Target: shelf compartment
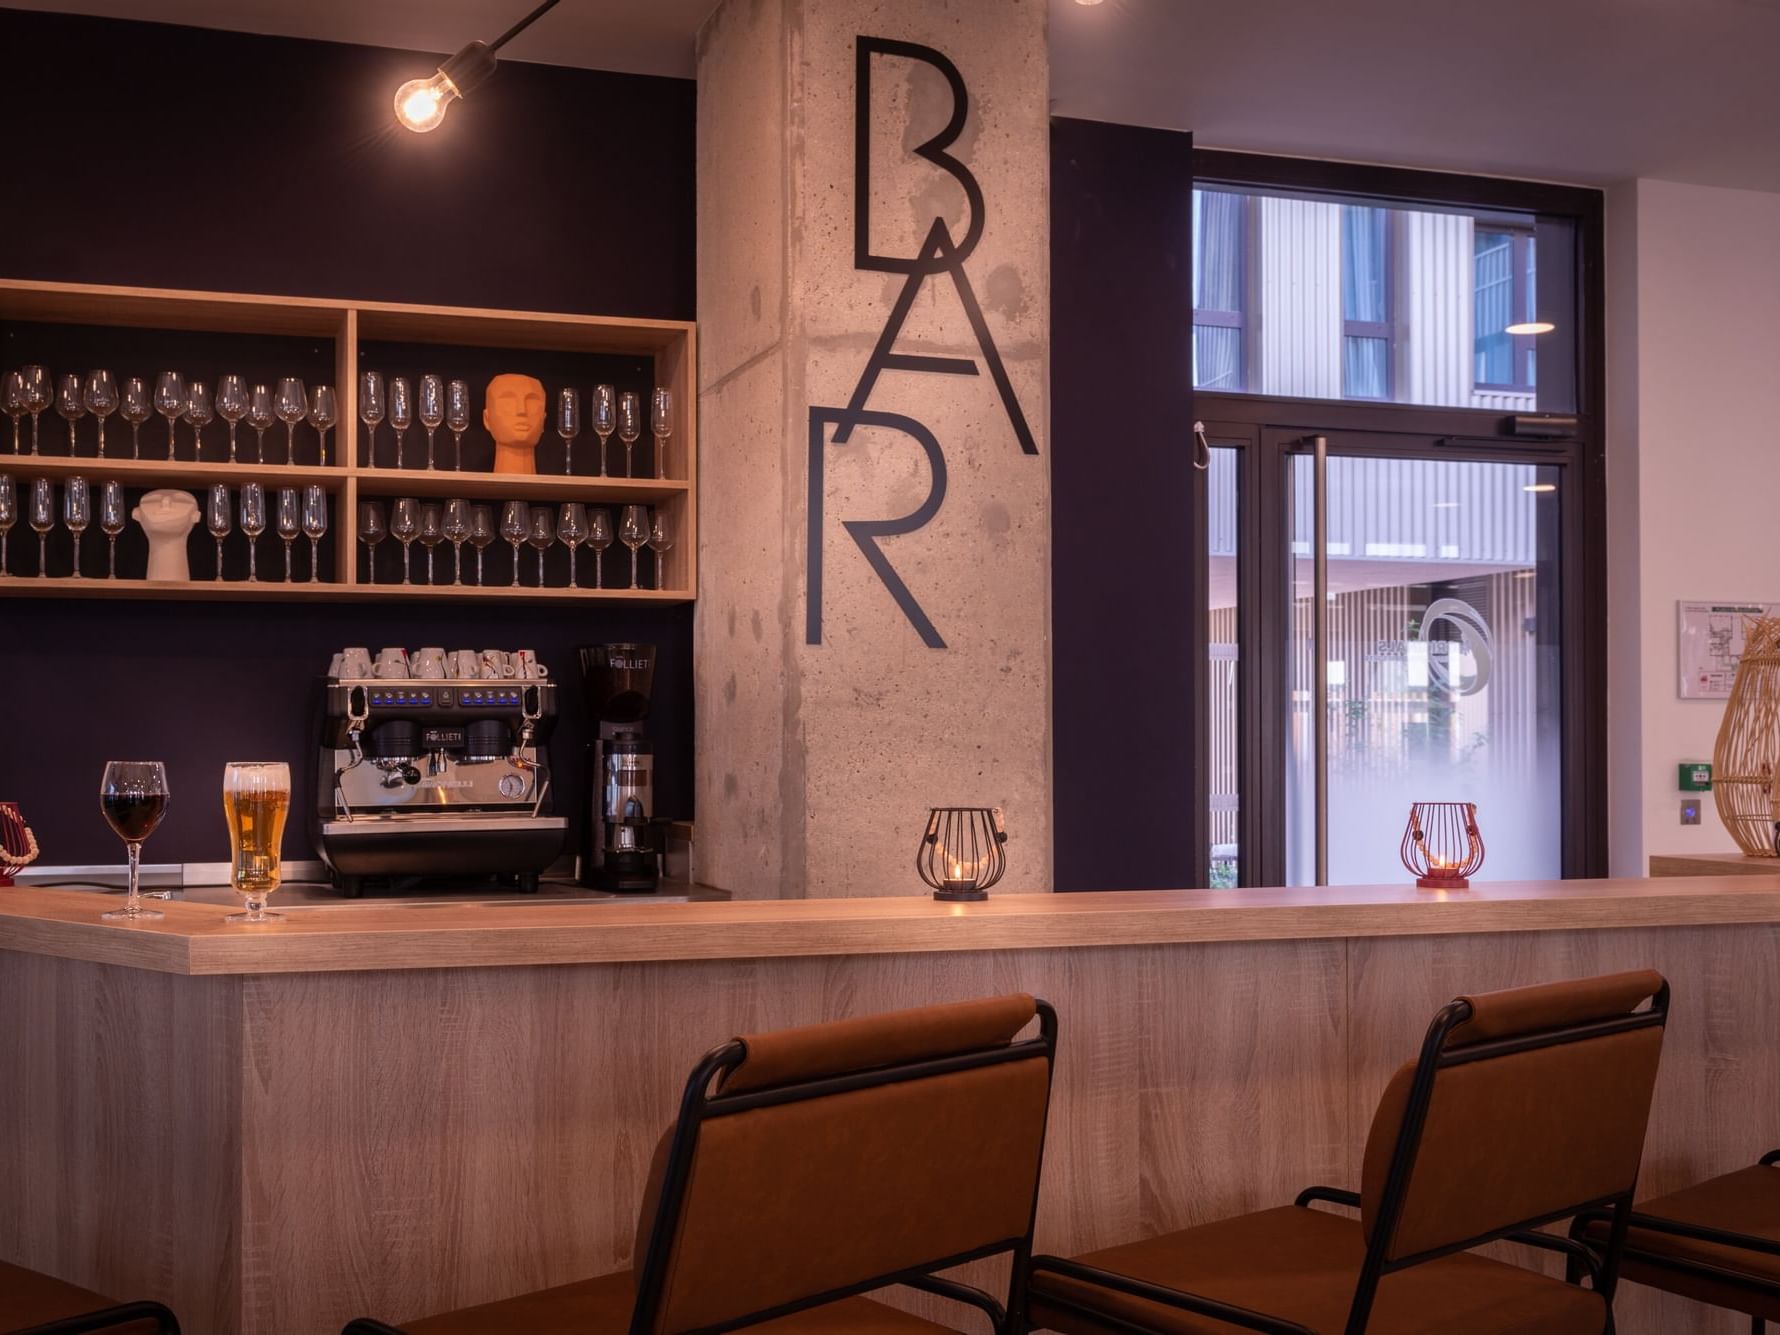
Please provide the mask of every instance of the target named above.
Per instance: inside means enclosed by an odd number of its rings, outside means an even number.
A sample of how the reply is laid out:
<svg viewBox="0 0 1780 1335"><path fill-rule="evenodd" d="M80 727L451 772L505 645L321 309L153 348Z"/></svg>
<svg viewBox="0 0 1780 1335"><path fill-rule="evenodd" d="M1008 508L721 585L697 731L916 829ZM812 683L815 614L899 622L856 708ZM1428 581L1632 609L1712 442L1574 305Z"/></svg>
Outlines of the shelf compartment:
<svg viewBox="0 0 1780 1335"><path fill-rule="evenodd" d="M628 604L674 605L691 601L691 595L685 591L617 588L601 589L523 586L517 590L506 584L482 586L317 583L272 581L248 582L239 580L178 582L117 579L52 577L48 579L11 575L0 578L0 596L61 598L78 597L219 601L423 601L468 603L522 599L529 602L623 605Z"/></svg>
<svg viewBox="0 0 1780 1335"><path fill-rule="evenodd" d="M676 499L688 493L689 483L677 480L609 478L539 474L532 475L414 469L354 469L360 495L401 496L448 499L458 496L474 500L545 500L554 503L579 500L592 504L656 504Z"/></svg>
<svg viewBox="0 0 1780 1335"><path fill-rule="evenodd" d="M348 475L344 468L154 459L97 458L90 456L44 455L14 455L0 453L0 473L9 473L17 480L45 477L58 481L70 476L84 476L93 482L116 480L134 488L193 488L221 482L234 486L257 481L271 488L319 483L330 491L339 491Z"/></svg>

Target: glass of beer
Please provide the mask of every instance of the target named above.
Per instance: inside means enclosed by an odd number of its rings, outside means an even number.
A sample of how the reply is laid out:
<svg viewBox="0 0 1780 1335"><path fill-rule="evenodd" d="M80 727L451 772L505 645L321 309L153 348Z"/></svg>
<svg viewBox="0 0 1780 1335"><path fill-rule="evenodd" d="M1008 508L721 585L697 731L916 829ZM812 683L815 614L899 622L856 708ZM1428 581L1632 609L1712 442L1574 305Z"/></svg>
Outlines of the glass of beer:
<svg viewBox="0 0 1780 1335"><path fill-rule="evenodd" d="M224 770L223 803L231 840L231 885L245 900L245 911L225 918L230 923L262 923L282 921L282 915L266 911L267 897L280 886L280 852L291 796L290 767L282 762L230 762Z"/></svg>

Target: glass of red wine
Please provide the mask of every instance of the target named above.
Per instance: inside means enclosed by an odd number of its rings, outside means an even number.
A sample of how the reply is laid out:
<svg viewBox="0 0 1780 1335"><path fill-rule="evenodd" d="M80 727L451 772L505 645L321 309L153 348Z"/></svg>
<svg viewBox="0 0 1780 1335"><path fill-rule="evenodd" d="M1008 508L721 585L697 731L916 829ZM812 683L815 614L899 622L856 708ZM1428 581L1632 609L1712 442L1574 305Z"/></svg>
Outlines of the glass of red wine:
<svg viewBox="0 0 1780 1335"><path fill-rule="evenodd" d="M124 907L102 913L103 919L139 921L163 918L163 912L142 906L139 885L141 845L161 822L170 797L164 765L157 761L108 761L101 783L101 806L104 817L115 833L126 842L129 862L128 893Z"/></svg>

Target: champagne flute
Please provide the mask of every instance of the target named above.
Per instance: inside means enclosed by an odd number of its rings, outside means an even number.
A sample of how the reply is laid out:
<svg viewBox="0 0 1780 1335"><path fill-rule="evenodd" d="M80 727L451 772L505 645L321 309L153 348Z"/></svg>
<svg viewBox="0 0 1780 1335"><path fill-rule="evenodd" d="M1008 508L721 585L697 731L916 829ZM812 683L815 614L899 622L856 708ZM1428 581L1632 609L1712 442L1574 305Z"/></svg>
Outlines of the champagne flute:
<svg viewBox="0 0 1780 1335"><path fill-rule="evenodd" d="M361 374L359 390L359 405L361 418L367 429L365 448L365 466L375 467L375 438L376 428L384 419L386 408L383 377L380 372L366 371Z"/></svg>
<svg viewBox="0 0 1780 1335"><path fill-rule="evenodd" d="M537 552L538 587L542 589L545 585L544 561L546 550L556 542L554 516L547 506L540 506L530 510L527 539Z"/></svg>
<svg viewBox="0 0 1780 1335"><path fill-rule="evenodd" d="M328 525L328 514L326 493L320 484L310 484L305 489L303 497L302 520L302 530L311 542L311 582L319 582L319 540L326 533Z"/></svg>
<svg viewBox="0 0 1780 1335"><path fill-rule="evenodd" d="M100 791L102 815L115 834L126 843L129 869L125 906L100 914L104 920L150 920L164 918L164 912L142 906L140 888L140 857L142 843L153 833L165 815L170 797L164 765L156 761L108 761L103 772Z"/></svg>
<svg viewBox="0 0 1780 1335"><path fill-rule="evenodd" d="M81 378L78 374L68 373L59 378L56 405L56 411L66 421L69 438L69 453L71 457L77 455L76 432L76 423L86 412Z"/></svg>
<svg viewBox="0 0 1780 1335"><path fill-rule="evenodd" d="M257 582L257 539L265 530L267 517L265 496L263 486L258 483L247 483L240 490L239 528L249 539L250 570L248 578L249 582Z"/></svg>
<svg viewBox="0 0 1780 1335"><path fill-rule="evenodd" d="M409 381L404 377L397 376L390 383L388 418L397 435L397 455L396 466L399 470L405 466L403 456L406 431L412 423L413 411Z"/></svg>
<svg viewBox="0 0 1780 1335"><path fill-rule="evenodd" d="M187 399L184 382L180 373L175 371L163 371L158 377L154 401L155 410L166 419L168 428L168 459L176 458L175 422L186 409Z"/></svg>
<svg viewBox="0 0 1780 1335"><path fill-rule="evenodd" d="M276 412L271 391L264 384L255 384L249 394L249 405L246 419L248 424L256 433L256 463L265 463L264 435L276 418Z"/></svg>
<svg viewBox="0 0 1780 1335"><path fill-rule="evenodd" d="M570 588L578 588L577 549L587 536L587 516L585 504L579 502L567 502L562 505L558 519L557 532L559 538L570 550Z"/></svg>
<svg viewBox="0 0 1780 1335"><path fill-rule="evenodd" d="M654 390L652 398L651 426L655 444L655 475L657 479L665 479L667 475L665 469L667 443L673 428L673 398L670 390L658 387Z"/></svg>
<svg viewBox="0 0 1780 1335"><path fill-rule="evenodd" d="M0 474L0 578L8 577L6 546L10 530L15 526L18 516L18 504L16 484L10 475Z"/></svg>
<svg viewBox="0 0 1780 1335"><path fill-rule="evenodd" d="M125 492L120 482L113 480L102 483L100 506L100 529L107 536L109 544L108 565L108 578L116 579L116 541L126 525L127 506Z"/></svg>
<svg viewBox="0 0 1780 1335"><path fill-rule="evenodd" d="M664 509L658 506L653 511L647 545L655 555L655 587L659 590L666 588L665 573L665 554L674 546L674 536L672 522Z"/></svg>
<svg viewBox="0 0 1780 1335"><path fill-rule="evenodd" d="M512 587L520 587L520 546L529 538L530 528L529 507L524 500L509 500L504 504L499 535L513 547L513 570Z"/></svg>
<svg viewBox="0 0 1780 1335"><path fill-rule="evenodd" d="M4 385L4 411L11 421L12 433L12 454L17 455L22 453L20 438L20 420L28 410L27 403L28 398L23 375L20 371L14 370L6 374Z"/></svg>
<svg viewBox="0 0 1780 1335"><path fill-rule="evenodd" d="M284 541L284 583L294 582L292 549L294 541L301 533L301 508L298 490L289 487L278 490L275 517L276 534Z"/></svg>
<svg viewBox="0 0 1780 1335"><path fill-rule="evenodd" d="M138 377L131 377L125 383L120 414L123 420L131 426L132 432L131 459L140 459L140 426L152 416L151 399L144 381Z"/></svg>
<svg viewBox="0 0 1780 1335"><path fill-rule="evenodd" d="M83 577L81 566L81 545L84 532L91 522L91 497L87 478L79 476L69 476L64 482L63 505L63 516L65 525L73 536L72 578L79 579Z"/></svg>
<svg viewBox="0 0 1780 1335"><path fill-rule="evenodd" d="M414 498L398 498L392 507L389 531L402 545L403 572L402 584L411 585L410 564L411 543L420 531L419 502Z"/></svg>
<svg viewBox="0 0 1780 1335"><path fill-rule="evenodd" d="M445 419L444 385L441 377L435 374L424 374L419 383L418 417L426 433L427 469L431 471L434 467L434 450L435 432Z"/></svg>
<svg viewBox="0 0 1780 1335"><path fill-rule="evenodd" d="M595 387L593 406L593 429L599 440L599 460L598 475L606 476L606 454L607 442L617 426L617 415L615 395L613 386L601 384Z"/></svg>
<svg viewBox="0 0 1780 1335"><path fill-rule="evenodd" d="M210 388L202 382L194 381L189 386L185 416L192 428L194 437L194 462L202 459L202 428L215 418Z"/></svg>
<svg viewBox="0 0 1780 1335"><path fill-rule="evenodd" d="M367 564L367 584L375 584L375 572L374 559L376 547L387 536L387 526L382 505L374 501L362 501L358 508L358 533L360 540L366 548Z"/></svg>
<svg viewBox="0 0 1780 1335"><path fill-rule="evenodd" d="M564 467L565 476L572 473L572 452L574 440L581 431L580 401L578 391L571 387L564 387L558 393L556 430L565 444Z"/></svg>
<svg viewBox="0 0 1780 1335"><path fill-rule="evenodd" d="M496 539L491 506L484 504L476 504L471 507L469 541L476 551L477 560L476 583L479 588L484 582L484 550Z"/></svg>
<svg viewBox="0 0 1780 1335"><path fill-rule="evenodd" d="M620 396L618 411L618 436L625 446L626 460L624 477L634 476L634 446L641 432L640 401L636 393L627 391Z"/></svg>
<svg viewBox="0 0 1780 1335"><path fill-rule="evenodd" d="M591 510L586 545L596 553L596 567L594 588L603 587L603 552L613 544L614 536L609 509L601 507Z"/></svg>
<svg viewBox="0 0 1780 1335"><path fill-rule="evenodd" d="M43 366L34 364L24 367L21 373L25 392L25 405L32 419L31 455L39 454L39 417L42 411L51 404L51 385L48 371Z"/></svg>
<svg viewBox="0 0 1780 1335"><path fill-rule="evenodd" d="M445 506L442 525L442 532L445 539L451 542L454 550L454 585L462 585L462 563L461 552L462 544L469 535L471 526L470 503L463 499L451 499Z"/></svg>
<svg viewBox="0 0 1780 1335"><path fill-rule="evenodd" d="M112 373L107 370L89 371L84 390L84 401L86 409L94 418L97 425L97 455L102 458L105 454L105 430L106 420L119 406L118 388Z"/></svg>
<svg viewBox="0 0 1780 1335"><path fill-rule="evenodd" d="M228 424L229 440L228 462L233 463L238 462L237 449L237 428L240 421L246 416L249 406L247 387L242 377L236 374L226 374L219 381L215 398L216 413Z"/></svg>
<svg viewBox="0 0 1780 1335"><path fill-rule="evenodd" d="M294 426L305 419L308 409L307 393L302 380L294 377L283 377L279 381L275 398L274 409L277 419L286 425L287 433L286 465L294 464Z"/></svg>
<svg viewBox="0 0 1780 1335"><path fill-rule="evenodd" d="M327 432L337 423L337 403L334 388L329 385L318 385L310 391L306 420L317 432L319 440L319 464L327 467Z"/></svg>
<svg viewBox="0 0 1780 1335"><path fill-rule="evenodd" d="M447 388L446 424L454 436L454 471L461 471L461 453L463 432L468 428L470 419L470 405L469 388L466 382L460 379L452 379Z"/></svg>
<svg viewBox="0 0 1780 1335"><path fill-rule="evenodd" d="M33 531L37 533L40 541L38 578L47 578L47 536L54 526L56 513L53 482L46 478L39 478L32 481L29 501L28 522Z"/></svg>
<svg viewBox="0 0 1780 1335"><path fill-rule="evenodd" d="M436 547L444 539L441 508L436 502L428 502L421 505L418 539L425 549L427 562L427 585L436 584L434 560Z"/></svg>
<svg viewBox="0 0 1780 1335"><path fill-rule="evenodd" d="M245 901L245 912L225 916L224 922L255 924L282 921L282 915L266 911L266 899L280 885L282 840L291 798L289 765L279 762L231 762L224 767L223 804L231 842L231 885Z"/></svg>
<svg viewBox="0 0 1780 1335"><path fill-rule="evenodd" d="M223 484L213 484L209 489L206 508L206 526L217 545L215 580L222 581L224 577L224 541L231 530L232 512L229 488Z"/></svg>
<svg viewBox="0 0 1780 1335"><path fill-rule="evenodd" d="M619 538L631 553L631 578L629 587L634 590L639 588L638 575L638 550L647 542L649 531L645 509L639 505L628 505L623 508L619 529Z"/></svg>

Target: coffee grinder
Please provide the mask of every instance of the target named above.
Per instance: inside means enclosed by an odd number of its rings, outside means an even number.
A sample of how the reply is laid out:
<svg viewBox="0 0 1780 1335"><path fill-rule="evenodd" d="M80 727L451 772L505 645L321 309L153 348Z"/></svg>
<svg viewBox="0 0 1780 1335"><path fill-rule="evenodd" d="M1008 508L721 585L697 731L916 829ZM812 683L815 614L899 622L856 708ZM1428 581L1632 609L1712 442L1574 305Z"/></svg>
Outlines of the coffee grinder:
<svg viewBox="0 0 1780 1335"><path fill-rule="evenodd" d="M588 819L583 833L580 881L586 886L621 893L648 893L658 889L660 854L654 816L653 747L641 728L651 704L656 645L629 643L583 646L579 651L588 716L598 724L597 739L589 749Z"/></svg>

